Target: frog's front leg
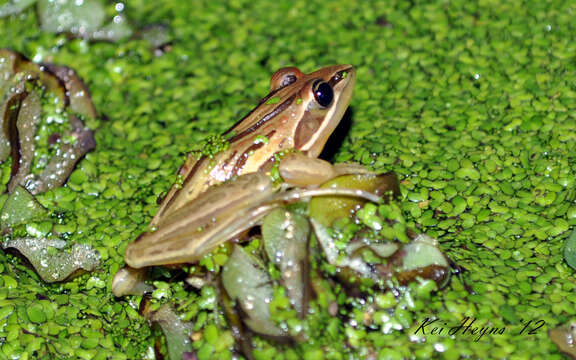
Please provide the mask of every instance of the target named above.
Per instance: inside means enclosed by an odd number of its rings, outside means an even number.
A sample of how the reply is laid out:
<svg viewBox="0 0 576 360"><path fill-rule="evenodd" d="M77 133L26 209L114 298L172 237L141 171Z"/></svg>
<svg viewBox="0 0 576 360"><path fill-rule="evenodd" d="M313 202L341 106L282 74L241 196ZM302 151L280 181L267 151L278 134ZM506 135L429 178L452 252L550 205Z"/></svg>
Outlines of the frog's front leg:
<svg viewBox="0 0 576 360"><path fill-rule="evenodd" d="M279 166L279 172L285 182L291 185L300 186L312 186L322 184L338 176L352 174L376 174L362 165L353 163L342 163L334 165L324 160L316 158L311 158L301 153L292 153L283 158Z"/></svg>
<svg viewBox="0 0 576 360"><path fill-rule="evenodd" d="M326 161L315 158L310 158L301 153L293 153L284 158L279 166L279 171L286 184L299 185L300 189L291 190L290 192L311 197L322 195L332 195L337 196L336 192L348 193L343 196L361 198L373 202L378 202L377 198L381 197L386 201L399 196L400 192L398 178L394 172L382 173L374 172L359 164L351 163L341 163L333 165ZM353 191L362 192L354 196ZM336 184L331 180L335 180L339 179ZM327 193L320 194L320 190ZM313 189L306 190L301 188Z"/></svg>

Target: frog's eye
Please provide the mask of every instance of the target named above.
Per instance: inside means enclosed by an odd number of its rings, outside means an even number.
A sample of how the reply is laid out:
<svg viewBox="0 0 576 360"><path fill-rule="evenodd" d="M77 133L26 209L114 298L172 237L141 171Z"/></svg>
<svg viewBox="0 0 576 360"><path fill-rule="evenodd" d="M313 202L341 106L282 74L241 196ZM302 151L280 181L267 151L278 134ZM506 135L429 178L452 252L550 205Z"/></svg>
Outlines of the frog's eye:
<svg viewBox="0 0 576 360"><path fill-rule="evenodd" d="M297 79L296 75L292 74L286 74L282 79L280 85L282 87L286 86L295 82Z"/></svg>
<svg viewBox="0 0 576 360"><path fill-rule="evenodd" d="M279 70L272 76L271 81L271 85L270 90L273 91L277 90L291 84L295 82L300 78L304 76L304 75L298 68L294 67L287 67Z"/></svg>
<svg viewBox="0 0 576 360"><path fill-rule="evenodd" d="M330 84L321 80L317 80L312 87L315 100L320 106L324 107L328 107L332 102L334 95L332 87Z"/></svg>

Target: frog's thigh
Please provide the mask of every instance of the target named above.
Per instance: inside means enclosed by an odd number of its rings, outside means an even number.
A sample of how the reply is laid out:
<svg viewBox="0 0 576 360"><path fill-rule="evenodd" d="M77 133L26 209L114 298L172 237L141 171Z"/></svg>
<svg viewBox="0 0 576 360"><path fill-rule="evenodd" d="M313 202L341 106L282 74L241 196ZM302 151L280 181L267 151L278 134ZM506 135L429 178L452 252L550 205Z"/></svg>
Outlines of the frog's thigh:
<svg viewBox="0 0 576 360"><path fill-rule="evenodd" d="M311 158L299 153L293 153L282 159L279 166L280 175L287 183L298 186L319 185L339 175L339 174L335 167L327 161L316 158Z"/></svg>

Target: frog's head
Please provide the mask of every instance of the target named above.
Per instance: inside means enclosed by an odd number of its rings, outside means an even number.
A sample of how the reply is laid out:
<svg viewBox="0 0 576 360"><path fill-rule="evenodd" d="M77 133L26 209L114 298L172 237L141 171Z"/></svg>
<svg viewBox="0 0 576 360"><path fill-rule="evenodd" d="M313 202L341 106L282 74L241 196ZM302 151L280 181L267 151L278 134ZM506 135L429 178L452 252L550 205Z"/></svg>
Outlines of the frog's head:
<svg viewBox="0 0 576 360"><path fill-rule="evenodd" d="M323 68L317 71L307 74L302 73L298 68L290 67L278 70L271 78L271 94L295 94L292 104L291 114L297 123L294 129L294 147L312 157L317 157L322 150L327 140L337 126L349 104L353 92L356 76L353 66L349 65L336 65Z"/></svg>

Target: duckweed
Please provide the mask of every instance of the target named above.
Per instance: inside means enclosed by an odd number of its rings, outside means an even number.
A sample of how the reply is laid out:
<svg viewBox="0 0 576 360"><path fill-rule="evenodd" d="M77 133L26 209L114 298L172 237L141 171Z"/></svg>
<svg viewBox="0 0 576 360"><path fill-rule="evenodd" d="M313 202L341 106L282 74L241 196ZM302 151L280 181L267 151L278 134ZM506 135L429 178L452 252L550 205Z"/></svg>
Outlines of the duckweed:
<svg viewBox="0 0 576 360"><path fill-rule="evenodd" d="M159 335L137 311L141 297L115 298L110 294L112 276L122 264L123 248L144 230L157 208L156 199L175 181L185 153L197 149L201 140L221 133L248 112L267 91L270 75L280 67L294 65L307 72L332 63L352 63L358 71L352 107L326 153L331 161L356 161L380 171L395 171L402 182L401 210L407 226L439 239L442 251L467 270L446 289L429 293L426 284L414 284L413 307L390 317L402 297L368 293L366 303L345 304L344 290L336 286L319 295L315 306L353 312L356 323L342 323L330 317L317 322L325 326L295 348L275 348L269 341L255 338L255 359L344 358L535 358L560 359L562 355L545 333L575 317L573 260L565 253L574 243L566 241L576 224L575 198L576 106L573 5L567 1L517 2L420 1L416 2L284 1L181 2L136 0L125 4L125 10L134 24L167 23L174 40L169 51L157 57L143 40L95 43L39 32L34 11L0 19L4 45L35 59L74 66L89 86L94 103L107 121L86 120L86 125L94 130L98 148L81 161L65 188L48 191L37 199L44 208L61 210L68 241L89 244L103 256L95 275L84 275L66 283L46 284L14 255L0 252L0 338L1 358L80 358L153 359L154 340ZM199 359L230 358L231 341L222 347L209 344L203 335L208 326L225 323L214 302L214 289L206 292L188 288L166 277L180 272L160 270L153 275L171 289L171 297L153 301L170 302L194 324L193 346ZM413 335L425 318L436 318L447 327L456 326L466 317L474 317L478 326L506 326L504 334L485 336L477 342L471 336ZM545 325L532 335L520 334L523 324L544 319ZM1 183L7 183L10 166L2 165ZM228 332L216 325L218 336Z"/></svg>

